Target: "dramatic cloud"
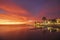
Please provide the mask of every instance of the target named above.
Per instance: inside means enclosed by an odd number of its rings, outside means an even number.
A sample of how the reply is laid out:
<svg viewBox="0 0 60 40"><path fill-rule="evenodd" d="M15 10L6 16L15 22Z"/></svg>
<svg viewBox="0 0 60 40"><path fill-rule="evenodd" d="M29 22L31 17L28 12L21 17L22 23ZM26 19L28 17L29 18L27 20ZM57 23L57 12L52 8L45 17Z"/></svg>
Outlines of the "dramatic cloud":
<svg viewBox="0 0 60 40"><path fill-rule="evenodd" d="M40 1L39 0L31 0L31 1L27 1L27 0L0 0L0 9L1 11L0 12L1 17L0 18L12 19L11 20L13 19L13 20L29 20L29 19L32 19L35 20L38 19L38 20L41 19L43 16L45 16L49 18L50 17L51 18L57 17L60 16L60 5L59 4L60 2L58 0L57 1L55 0L55 1L48 0L47 2L46 0L40 0ZM4 15L4 16L3 15ZM3 16L3 17L2 16Z"/></svg>
<svg viewBox="0 0 60 40"><path fill-rule="evenodd" d="M10 0L4 1L6 0L0 0L0 9L1 9L5 11L5 14L3 11L3 15L1 12L0 15L1 20L2 19L6 19L14 21L14 20L17 21L25 21L29 18L28 17L22 16L20 15L28 15L29 13L27 10L19 6L18 6L15 4Z"/></svg>
<svg viewBox="0 0 60 40"><path fill-rule="evenodd" d="M8 19L6 20L18 21L26 21L27 19L27 18L22 16L12 15L0 14L0 19L6 19L4 20Z"/></svg>
<svg viewBox="0 0 60 40"><path fill-rule="evenodd" d="M6 11L11 13L22 14L27 14L29 12L21 7L19 7L15 5L9 5L3 4L5 5L0 5L0 8Z"/></svg>

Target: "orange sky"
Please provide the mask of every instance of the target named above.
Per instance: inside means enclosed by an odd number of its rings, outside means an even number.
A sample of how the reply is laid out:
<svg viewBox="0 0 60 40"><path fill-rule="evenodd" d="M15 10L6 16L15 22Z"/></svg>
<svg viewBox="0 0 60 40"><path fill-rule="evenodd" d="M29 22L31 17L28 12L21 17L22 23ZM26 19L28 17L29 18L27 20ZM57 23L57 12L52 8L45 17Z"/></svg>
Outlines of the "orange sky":
<svg viewBox="0 0 60 40"><path fill-rule="evenodd" d="M1 9L7 11L3 13L0 13L0 19L8 20L15 21L20 21L18 22L22 21L21 22L29 20L27 19L29 18L25 16L21 16L22 14L26 14L25 15L30 13L25 9L21 7L19 7L15 4L11 2L8 4L7 4L9 1L6 3L2 3L0 6ZM1 2L1 1L0 0L0 2Z"/></svg>
<svg viewBox="0 0 60 40"><path fill-rule="evenodd" d="M60 13L59 14L60 6L60 5L57 5L57 1L45 1L45 2L41 0L40 2L38 1L33 1L35 2L31 1L32 2L28 1L24 1L18 0L20 1L16 0L17 1L13 0L14 1L10 0L0 0L0 19L6 20L17 21L21 22L19 21L23 22L22 21L34 20L38 19L39 20L44 16L49 17L47 18L51 17L49 18L58 17ZM42 2L41 3L41 1L42 1ZM22 3L21 4L21 2L22 2ZM37 4L37 2L38 2L38 3ZM52 4L52 5L51 6L51 4ZM22 7L22 5L23 5L23 6ZM1 10L2 10L2 11L1 12Z"/></svg>

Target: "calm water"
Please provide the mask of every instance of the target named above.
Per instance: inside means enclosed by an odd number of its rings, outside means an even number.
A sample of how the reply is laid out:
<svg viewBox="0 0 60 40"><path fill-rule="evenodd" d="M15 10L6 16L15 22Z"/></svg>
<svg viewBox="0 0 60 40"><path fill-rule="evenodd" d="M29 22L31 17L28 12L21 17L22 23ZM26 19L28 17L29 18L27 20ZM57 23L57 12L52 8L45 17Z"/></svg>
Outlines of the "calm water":
<svg viewBox="0 0 60 40"><path fill-rule="evenodd" d="M24 25L25 26L18 26L20 25L16 26L12 25L14 26L0 26L0 40L60 40L60 32L50 32L46 30L47 31L43 31L40 29L33 29L33 27Z"/></svg>

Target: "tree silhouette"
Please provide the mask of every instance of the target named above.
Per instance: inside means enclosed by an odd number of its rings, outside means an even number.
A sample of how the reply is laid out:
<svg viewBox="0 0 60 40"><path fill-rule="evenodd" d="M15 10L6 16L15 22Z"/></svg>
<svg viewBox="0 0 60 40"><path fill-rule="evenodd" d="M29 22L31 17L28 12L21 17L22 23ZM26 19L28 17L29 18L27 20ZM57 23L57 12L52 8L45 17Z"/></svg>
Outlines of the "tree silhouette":
<svg viewBox="0 0 60 40"><path fill-rule="evenodd" d="M57 20L56 19L52 19L51 21L53 24L57 23Z"/></svg>
<svg viewBox="0 0 60 40"><path fill-rule="evenodd" d="M47 21L46 17L42 17L42 19L45 23L46 19Z"/></svg>

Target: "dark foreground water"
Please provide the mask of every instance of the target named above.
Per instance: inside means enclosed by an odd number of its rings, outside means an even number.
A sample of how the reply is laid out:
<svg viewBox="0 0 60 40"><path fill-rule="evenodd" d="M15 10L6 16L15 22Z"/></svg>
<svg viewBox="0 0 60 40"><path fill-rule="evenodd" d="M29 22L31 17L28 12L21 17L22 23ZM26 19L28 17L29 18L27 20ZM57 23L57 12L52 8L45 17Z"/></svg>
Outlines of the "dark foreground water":
<svg viewBox="0 0 60 40"><path fill-rule="evenodd" d="M60 32L50 32L46 30L47 31L43 31L40 29L33 29L33 27L26 26L28 27L0 27L0 40L60 40Z"/></svg>

